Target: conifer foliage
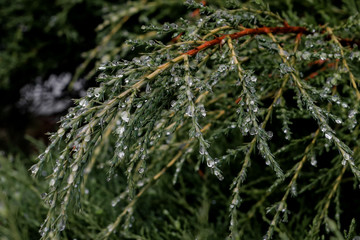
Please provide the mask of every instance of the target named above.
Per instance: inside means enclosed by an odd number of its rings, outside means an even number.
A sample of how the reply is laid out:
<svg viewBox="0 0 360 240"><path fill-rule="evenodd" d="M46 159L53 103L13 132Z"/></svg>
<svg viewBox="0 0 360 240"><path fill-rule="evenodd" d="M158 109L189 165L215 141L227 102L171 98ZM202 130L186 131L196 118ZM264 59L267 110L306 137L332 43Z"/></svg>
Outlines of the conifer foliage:
<svg viewBox="0 0 360 240"><path fill-rule="evenodd" d="M317 239L335 236L339 239L352 239L360 232L357 226L360 209L356 203L359 199L360 162L358 117L360 98L359 88L360 78L359 61L360 17L348 10L357 6L354 1L347 1L342 12L350 12L347 19L340 19L334 24L318 24L308 17L274 13L262 0L246 4L230 1L224 9L207 4L185 1L189 8L199 11L200 17L196 22L183 18L175 23L141 26L144 31L156 31L160 34L171 34L174 38L171 44L155 41L127 40L134 49L143 49L142 53L130 61L123 60L109 62L99 67L98 87L89 89L86 96L75 101L76 105L62 118L59 130L50 137L51 143L30 171L35 175L45 170L49 171L49 187L45 200L48 205L48 213L40 231L43 239L79 236L66 221L73 216L88 216L88 221L81 217L81 223L98 239L249 239ZM108 215L96 223L96 214L89 203Z"/></svg>

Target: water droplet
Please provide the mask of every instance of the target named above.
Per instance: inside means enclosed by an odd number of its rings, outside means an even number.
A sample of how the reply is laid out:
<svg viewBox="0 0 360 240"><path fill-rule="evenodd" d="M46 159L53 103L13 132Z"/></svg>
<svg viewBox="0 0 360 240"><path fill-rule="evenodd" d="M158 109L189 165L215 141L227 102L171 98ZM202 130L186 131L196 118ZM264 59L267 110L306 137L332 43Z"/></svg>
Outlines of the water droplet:
<svg viewBox="0 0 360 240"><path fill-rule="evenodd" d="M112 199L111 206L114 207L119 203L120 199L121 198L117 198L113 200Z"/></svg>
<svg viewBox="0 0 360 240"><path fill-rule="evenodd" d="M265 163L268 167L269 166L271 162L268 160L267 159Z"/></svg>
<svg viewBox="0 0 360 240"><path fill-rule="evenodd" d="M224 72L227 68L227 66L223 64L219 66L218 71L220 72Z"/></svg>
<svg viewBox="0 0 360 240"><path fill-rule="evenodd" d="M311 56L311 53L307 51L305 51L304 53L303 51L302 58L305 60L309 60Z"/></svg>
<svg viewBox="0 0 360 240"><path fill-rule="evenodd" d="M61 218L58 223L57 226L59 231L64 231L66 226L66 221L65 217L61 217Z"/></svg>
<svg viewBox="0 0 360 240"><path fill-rule="evenodd" d="M55 185L55 179L54 178L50 180L49 185L51 187Z"/></svg>
<svg viewBox="0 0 360 240"><path fill-rule="evenodd" d="M210 168L214 167L215 163L216 162L212 159L211 158L207 159L207 166Z"/></svg>
<svg viewBox="0 0 360 240"><path fill-rule="evenodd" d="M146 88L146 93L149 94L151 93L151 88L149 83L147 83Z"/></svg>
<svg viewBox="0 0 360 240"><path fill-rule="evenodd" d="M128 122L129 122L129 113L125 111L121 113L120 116L121 117L123 121Z"/></svg>
<svg viewBox="0 0 360 240"><path fill-rule="evenodd" d="M354 118L357 113L357 111L355 110L351 110L349 113L348 117L350 118Z"/></svg>
<svg viewBox="0 0 360 240"><path fill-rule="evenodd" d="M339 59L340 59L341 55L342 54L336 53L334 54L334 58Z"/></svg>
<svg viewBox="0 0 360 240"><path fill-rule="evenodd" d="M72 171L75 172L78 170L78 164L76 164L72 167Z"/></svg>
<svg viewBox="0 0 360 240"><path fill-rule="evenodd" d="M203 155L206 153L206 150L204 146L202 145L204 144L200 144L199 151L200 154Z"/></svg>
<svg viewBox="0 0 360 240"><path fill-rule="evenodd" d="M200 112L203 117L207 116L206 115L206 111L205 108L203 104L200 104L199 107Z"/></svg>
<svg viewBox="0 0 360 240"><path fill-rule="evenodd" d="M141 169L140 167L138 171L140 174L144 173L145 169L141 167Z"/></svg>
<svg viewBox="0 0 360 240"><path fill-rule="evenodd" d="M312 166L316 167L317 165L317 161L315 156L313 156L315 155L311 156L311 161L310 162Z"/></svg>
<svg viewBox="0 0 360 240"><path fill-rule="evenodd" d="M250 129L250 135L256 135L257 133L257 129L254 127Z"/></svg>
<svg viewBox="0 0 360 240"><path fill-rule="evenodd" d="M185 115L191 117L193 116L194 108L192 105L189 105L187 108Z"/></svg>
<svg viewBox="0 0 360 240"><path fill-rule="evenodd" d="M107 68L103 65L102 65L97 69L101 70L105 70Z"/></svg>
<svg viewBox="0 0 360 240"><path fill-rule="evenodd" d="M67 181L68 184L72 184L74 182L75 174L70 174Z"/></svg>
<svg viewBox="0 0 360 240"><path fill-rule="evenodd" d="M95 88L94 91L94 95L96 98L100 97L100 94L102 90L100 89L102 88Z"/></svg>
<svg viewBox="0 0 360 240"><path fill-rule="evenodd" d="M139 102L136 107L139 108L143 107L142 106L142 103L140 102Z"/></svg>
<svg viewBox="0 0 360 240"><path fill-rule="evenodd" d="M285 63L281 63L280 66L280 72L281 74L285 74L293 72L295 69L290 66L286 65Z"/></svg>
<svg viewBox="0 0 360 240"><path fill-rule="evenodd" d="M287 58L285 59L289 59L290 54L286 51L283 51L283 55Z"/></svg>
<svg viewBox="0 0 360 240"><path fill-rule="evenodd" d="M342 120L338 118L339 119L335 119L335 121L337 124L341 124L342 122Z"/></svg>
<svg viewBox="0 0 360 240"><path fill-rule="evenodd" d="M42 198L40 199L44 199L47 195L47 193L42 193L40 197Z"/></svg>
<svg viewBox="0 0 360 240"><path fill-rule="evenodd" d="M350 160L351 158L351 157L348 153L344 153L343 156L345 160Z"/></svg>
<svg viewBox="0 0 360 240"><path fill-rule="evenodd" d="M346 165L346 160L342 160L341 164L344 166Z"/></svg>
<svg viewBox="0 0 360 240"><path fill-rule="evenodd" d="M87 97L91 98L93 94L93 89L89 89L87 92Z"/></svg>
<svg viewBox="0 0 360 240"><path fill-rule="evenodd" d="M34 165L30 168L31 173L34 175L36 175L39 169L38 165L36 164Z"/></svg>
<svg viewBox="0 0 360 240"><path fill-rule="evenodd" d="M217 170L215 170L214 173L217 178L221 181L224 179L223 175Z"/></svg>
<svg viewBox="0 0 360 240"><path fill-rule="evenodd" d="M333 139L332 138L332 134L330 133L325 133L325 137L329 140Z"/></svg>
<svg viewBox="0 0 360 240"><path fill-rule="evenodd" d="M64 135L65 131L63 128L60 128L57 132L58 136L61 137Z"/></svg>
<svg viewBox="0 0 360 240"><path fill-rule="evenodd" d="M122 136L125 130L125 127L123 126L121 126L116 129L116 133L120 136Z"/></svg>
<svg viewBox="0 0 360 240"><path fill-rule="evenodd" d="M321 61L322 60L326 60L327 58L327 54L325 53L321 53L320 56Z"/></svg>
<svg viewBox="0 0 360 240"><path fill-rule="evenodd" d="M327 128L327 126L326 125L322 125L320 129L321 129L322 132L326 132Z"/></svg>
<svg viewBox="0 0 360 240"><path fill-rule="evenodd" d="M270 140L273 136L273 132L272 131L268 131L267 134Z"/></svg>
<svg viewBox="0 0 360 240"><path fill-rule="evenodd" d="M121 159L123 159L125 155L126 154L122 151L121 150L118 154L118 157Z"/></svg>
<svg viewBox="0 0 360 240"><path fill-rule="evenodd" d="M85 99L82 99L79 103L80 106L85 107L90 103Z"/></svg>
<svg viewBox="0 0 360 240"><path fill-rule="evenodd" d="M295 184L292 184L291 188L291 192L293 196L296 196L297 194L297 189Z"/></svg>
<svg viewBox="0 0 360 240"><path fill-rule="evenodd" d="M89 135L87 135L84 139L85 142L89 142L91 140L91 136Z"/></svg>
<svg viewBox="0 0 360 240"><path fill-rule="evenodd" d="M108 225L107 228L108 232L113 232L114 228L114 225L112 224Z"/></svg>
<svg viewBox="0 0 360 240"><path fill-rule="evenodd" d="M176 105L176 101L174 100L172 101L171 101L170 105L171 103L171 107L174 107Z"/></svg>
<svg viewBox="0 0 360 240"><path fill-rule="evenodd" d="M255 76L251 76L250 80L253 82L256 82L257 81L257 77Z"/></svg>
<svg viewBox="0 0 360 240"><path fill-rule="evenodd" d="M191 87L193 84L193 79L191 77L187 77L186 80L189 86ZM191 94L192 96L192 93ZM193 96L192 97L193 99Z"/></svg>

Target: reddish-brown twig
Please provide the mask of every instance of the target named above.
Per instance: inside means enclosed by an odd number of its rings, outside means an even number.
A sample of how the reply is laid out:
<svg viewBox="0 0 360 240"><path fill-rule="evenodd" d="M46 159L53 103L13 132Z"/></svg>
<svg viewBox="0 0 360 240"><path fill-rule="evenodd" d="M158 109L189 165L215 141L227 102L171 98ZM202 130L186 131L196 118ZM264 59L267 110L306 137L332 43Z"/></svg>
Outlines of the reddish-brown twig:
<svg viewBox="0 0 360 240"><path fill-rule="evenodd" d="M236 39L242 37L242 36L251 35L266 34L271 33L275 34L282 33L299 33L303 34L304 33L308 33L307 29L304 27L297 27L286 26L282 27L265 27L250 29L246 29L239 32L234 33L230 34L226 34L209 41L208 41L201 45L184 53L190 56L192 56L196 54L200 51L207 48L221 43L224 38L229 37L232 39Z"/></svg>
<svg viewBox="0 0 360 240"><path fill-rule="evenodd" d="M185 33L183 32L179 34L175 37L173 38L172 38L171 42L176 43L180 41L180 37Z"/></svg>
<svg viewBox="0 0 360 240"><path fill-rule="evenodd" d="M200 9L198 9L200 8L196 9L189 15L193 18L195 18L199 16L200 14ZM176 43L180 41L180 37L185 33L183 32L179 34L176 37L172 38L171 42ZM200 2L203 4L204 7L206 5L206 1L204 0Z"/></svg>
<svg viewBox="0 0 360 240"><path fill-rule="evenodd" d="M331 68L335 67L337 63L340 60L336 60L336 62L331 62L327 64L321 68L309 74L305 79L306 80L308 80L316 77L319 73L324 71L330 68ZM329 60L318 60L308 64L310 66L316 65L320 65L320 66L324 64L324 63Z"/></svg>
<svg viewBox="0 0 360 240"><path fill-rule="evenodd" d="M195 18L196 17L200 15L200 9L199 8L195 10L191 13L191 17ZM206 1L204 0L202 0L201 3L204 7L206 5Z"/></svg>

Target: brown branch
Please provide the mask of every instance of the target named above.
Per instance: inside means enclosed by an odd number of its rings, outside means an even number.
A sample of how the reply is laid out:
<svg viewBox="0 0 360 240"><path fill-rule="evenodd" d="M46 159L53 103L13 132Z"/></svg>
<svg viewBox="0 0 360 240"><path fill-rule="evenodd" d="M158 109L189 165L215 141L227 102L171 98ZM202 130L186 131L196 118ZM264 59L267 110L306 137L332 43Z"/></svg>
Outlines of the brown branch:
<svg viewBox="0 0 360 240"><path fill-rule="evenodd" d="M191 56L196 55L200 51L212 46L223 43L222 42L226 37L230 37L232 39L236 39L248 35L270 34L268 33L276 34L297 33L296 39L300 39L303 34L307 34L311 33L304 27L296 26L289 26L287 22L284 22L284 27L270 27L250 28L242 30L242 31L230 34L225 34L212 40L210 40L195 48L188 51L184 54ZM348 46L352 47L353 44L356 44L360 46L360 42L359 40L343 38L338 38L338 41L344 46ZM328 35L324 40L329 40L331 39Z"/></svg>
<svg viewBox="0 0 360 240"><path fill-rule="evenodd" d="M209 41L208 41L201 45L195 48L184 53L190 56L192 56L196 54L200 51L207 48L221 43L224 38L229 37L232 39L235 39L248 35L269 34L268 33L278 34L279 33L299 33L297 34L309 33L307 29L304 27L297 27L285 26L283 27L265 27L250 29L246 29L239 32L234 33L230 34L226 34Z"/></svg>
<svg viewBox="0 0 360 240"><path fill-rule="evenodd" d="M191 13L191 17L194 18L199 16L200 14L200 9L198 9L200 8L196 9ZM201 1L201 3L204 7L206 5L206 1L202 0L204 1Z"/></svg>
<svg viewBox="0 0 360 240"><path fill-rule="evenodd" d="M359 46L360 46L360 40L355 39L343 38L338 38L340 37L337 38L341 45L343 46L347 46L351 48L353 48L354 43L355 44ZM331 40L331 35L327 35L329 36L326 36L325 40Z"/></svg>
<svg viewBox="0 0 360 240"><path fill-rule="evenodd" d="M326 64L326 65L319 69L309 74L305 79L306 80L308 80L314 78L321 72L323 72L327 70L327 69L334 68L339 61L337 58L335 62L332 62ZM327 61L329 61L329 59L325 60L318 60L308 64L308 66L318 65L321 66Z"/></svg>

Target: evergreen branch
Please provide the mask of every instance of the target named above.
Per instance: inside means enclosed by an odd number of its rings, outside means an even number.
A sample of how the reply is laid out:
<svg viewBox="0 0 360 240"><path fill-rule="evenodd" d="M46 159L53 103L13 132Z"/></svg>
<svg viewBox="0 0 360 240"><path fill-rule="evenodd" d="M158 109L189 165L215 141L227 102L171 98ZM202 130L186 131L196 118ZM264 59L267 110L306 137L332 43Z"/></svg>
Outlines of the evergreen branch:
<svg viewBox="0 0 360 240"><path fill-rule="evenodd" d="M234 182L236 182L236 186L233 190L233 198L232 203L230 207L231 215L231 222L230 227L231 231L231 235L236 238L237 235L235 231L236 229L236 212L235 207L240 203L240 198L238 194L240 185L245 179L246 174L246 170L250 163L250 156L255 146L255 144L259 135L256 135L253 139L250 144L249 150L247 152L245 156L244 162L238 176ZM265 129L267 123L273 111L276 102L279 100L283 93L285 87L289 78L290 77L286 76L283 81L281 86L276 93L273 102L269 107L265 118L261 125L261 129ZM237 59L236 54L231 41L231 38L228 38L228 44L231 51L232 59L234 63L238 68L239 76L242 77L242 73L243 71ZM272 157L268 157L267 162L272 165L274 169L277 169L277 174L280 178L282 176L280 167L277 164ZM294 51L295 53L300 42L300 38L301 37L297 36ZM279 55L283 58L284 56L282 48L278 45L280 51ZM277 42L271 33L268 34L272 37L273 41ZM291 60L294 64L295 59ZM266 144L263 148L267 148ZM265 144L264 142L259 144Z"/></svg>
<svg viewBox="0 0 360 240"><path fill-rule="evenodd" d="M163 176L168 169L173 166L176 162L183 154L188 147L192 144L193 140L192 138L188 143L186 143L178 153L168 162L166 166L161 169L158 173L154 175L151 179L136 195L132 200L124 209L121 213L112 224L108 225L106 229L105 229L99 234L98 239L108 239L109 237L113 232L119 225L122 219L131 209L136 203L139 198L162 176ZM201 133L206 131L211 127L211 123L209 123L201 129ZM224 113L225 112L221 112L214 118L216 119L220 118Z"/></svg>
<svg viewBox="0 0 360 240"><path fill-rule="evenodd" d="M230 37L231 39L235 39L248 35L255 35L272 33L276 34L281 33L300 33L304 34L305 33L309 33L307 29L303 27L288 26L286 27L266 27L251 29L246 29L239 32L234 33L230 34L226 34L222 36L206 42L199 46L193 49L186 52L185 54L192 56L197 54L198 52L210 47L218 44L222 44L225 42L224 38Z"/></svg>
<svg viewBox="0 0 360 240"><path fill-rule="evenodd" d="M276 211L274 216L271 222L265 237L263 238L266 239L271 239L273 232L274 229L279 220L280 212L284 213L285 216L286 214L287 209L286 202L287 198L290 192L291 191L295 196L296 194L296 181L304 164L307 159L308 154L314 146L316 142L318 136L320 132L320 129L317 129L311 142L305 149L302 160L296 164L297 166L294 172L294 174L286 189L285 193L281 200L277 205Z"/></svg>
<svg viewBox="0 0 360 240"><path fill-rule="evenodd" d="M360 93L357 87L357 83L355 83L360 81L356 80L348 65L345 57L343 48L340 42L336 36L334 35L332 30L330 27L326 27L327 33L328 31L331 37L332 42L333 41L339 46L342 59L343 64L347 70L349 75L350 80L352 85L355 90L358 101L360 101Z"/></svg>
<svg viewBox="0 0 360 240"><path fill-rule="evenodd" d="M329 184L341 165L349 166L356 179L360 179L360 172L351 150L357 143L358 127L356 117L358 105L357 70L348 68L357 54L348 55L350 49L342 46L342 40L332 34L331 30L321 31L322 27L310 31L311 27L306 21L301 22L302 27L293 27L276 14L269 12L264 4L261 10L243 8L232 10L204 7L195 2L188 1L190 6L205 14L198 22L181 19L179 24L166 24L162 27L150 26L141 29L154 30L160 34L174 32L172 39L177 42L166 46L160 41L133 43L152 51L130 61L114 62L101 66L100 70L104 70L99 76L100 87L89 90L87 96L75 101L76 106L61 121L61 128L50 138L51 142L45 153L39 156L39 162L30 169L35 174L44 174L48 167L54 167L49 177L50 185L45 201L49 204L48 215L41 229L42 239L57 238L70 232L70 227L64 234L65 222L73 222L74 215L70 214L73 205L77 208L85 202L81 195L86 193L84 187L91 187L95 175L103 173L109 184L116 183L116 188L108 191L106 197L118 196L110 203L114 207L124 196L130 198L120 210L116 209L108 227L101 230L97 237L111 238L116 230L119 236L135 237L140 233L150 233L145 237L157 239L165 233L155 233L155 228L168 232L165 226L157 227L151 216L146 220L136 217L142 214L138 206L139 201L152 186L163 179L174 165L173 183L175 192L181 189L187 197L191 194L199 205L206 206L197 217L207 227L214 223L203 211L215 211L207 206L211 203L198 195L198 186L194 183L194 190L187 189L187 184L199 176L191 172L193 163L201 178L212 188L203 187L214 195L214 201L228 202L230 225L223 220L228 218L220 209L215 221L221 222L221 229L230 229L215 236L229 235L235 239L239 237L258 238L259 231L245 232L249 222L261 222L269 224L266 237L271 237L274 231L287 235L294 224L279 224L282 212L287 218L289 193L296 193L295 188L301 173L310 180L316 174L322 175L301 189L307 189L319 185L330 192L336 203L335 210L341 212L337 192L333 192ZM181 233L187 231L200 237L203 226L187 226L189 220L193 218L170 208L171 214L178 214L179 224L169 223L174 238L185 238ZM319 153L319 157L326 159L326 151L339 151L341 160L335 157L326 177L321 164L305 174L303 170L305 162L309 159L312 166L314 153ZM208 171L221 180L236 173L228 193L212 182L217 178L208 177L203 169L206 163ZM324 220L331 205L324 200L317 215L299 210L299 215L318 219L325 208ZM276 211L270 221L264 211L270 195L281 200L268 209ZM326 59L331 63L308 75L309 62L318 63ZM302 132L297 124L292 135L294 140L290 139L290 121L310 123ZM243 200L252 205L244 215L237 208ZM351 86L346 86L343 81L336 82L345 71L349 74ZM295 219L296 231L303 231L306 220ZM262 168L263 162L252 159L256 149L269 167ZM267 183L257 177L264 173L271 181L267 190L260 186ZM191 213L199 213L195 206L188 206L184 197L185 210ZM169 198L174 191L159 191L159 198ZM311 77L321 72L313 81L304 81L303 73ZM283 191L277 187L287 178L291 178ZM338 58L342 58L343 68L338 68ZM299 196L296 200L303 204L305 196ZM300 45L302 34L306 34L305 43ZM305 149L301 150L302 143L311 141ZM84 221L94 227L95 219ZM86 202L86 207L99 205ZM298 106L292 99L294 91ZM348 120L340 116L348 113ZM192 161L192 157L198 157L197 163ZM314 132L313 127L317 130L313 136L307 132ZM100 229L101 220L94 229ZM251 162L256 166L249 171ZM190 160L190 166L184 164L186 160ZM347 99L339 96L348 93ZM324 133L324 138L319 137L320 131ZM323 101L329 101L327 109ZM275 134L275 141L269 141ZM152 209L158 214L159 209ZM288 171L283 172L280 166ZM94 236L90 233L83 236Z"/></svg>
<svg viewBox="0 0 360 240"><path fill-rule="evenodd" d="M344 165L342 168L340 173L335 180L332 187L324 201L323 206L319 216L318 214L314 220L313 219L313 224L310 231L309 232L306 239L314 239L314 238L319 231L322 222L324 218L327 214L330 204L331 200L338 189L340 185L343 176L347 168L347 165Z"/></svg>
<svg viewBox="0 0 360 240"><path fill-rule="evenodd" d="M281 56L283 61L289 68L289 71L292 78L295 82L299 90L302 94L302 97L310 112L313 118L318 121L321 130L324 134L327 139L334 142L343 157L343 164L349 163L352 167L354 175L359 178L360 177L359 172L352 159L352 152L349 147L345 144L332 133L335 132L331 129L326 120L325 114L326 112L322 109L314 104L314 101L304 88L302 83L298 76L294 74L293 70L293 66L290 65L285 56ZM273 41L276 41L275 38L272 37Z"/></svg>

